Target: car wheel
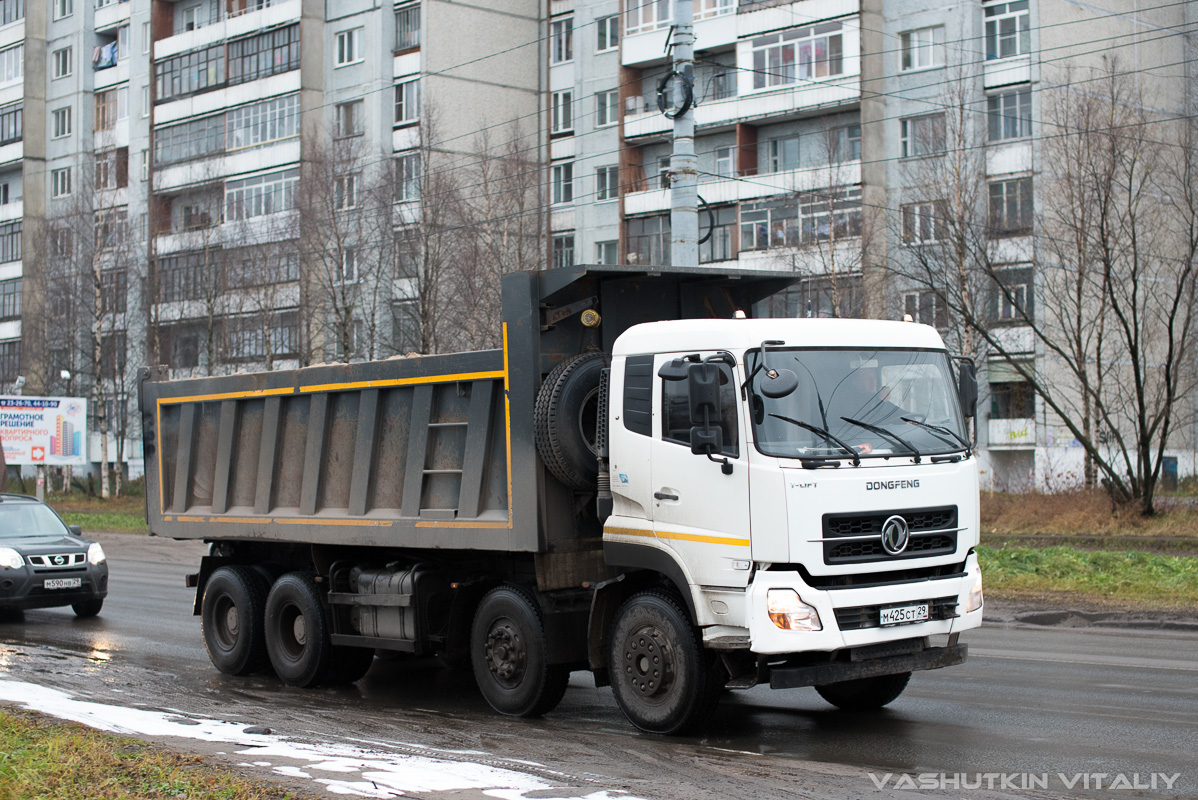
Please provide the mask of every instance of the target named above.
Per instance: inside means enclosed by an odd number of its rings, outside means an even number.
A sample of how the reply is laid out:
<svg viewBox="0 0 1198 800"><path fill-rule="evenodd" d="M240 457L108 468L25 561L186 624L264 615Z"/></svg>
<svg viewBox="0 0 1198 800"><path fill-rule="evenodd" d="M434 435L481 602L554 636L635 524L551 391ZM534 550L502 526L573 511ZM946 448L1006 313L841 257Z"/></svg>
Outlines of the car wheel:
<svg viewBox="0 0 1198 800"><path fill-rule="evenodd" d="M857 711L872 710L883 707L897 698L904 690L911 676L910 672L887 675L814 686L818 693L828 702L844 710Z"/></svg>
<svg viewBox="0 0 1198 800"><path fill-rule="evenodd" d="M233 675L246 675L259 669L267 663L264 630L265 605L269 586L268 580L255 570L246 566L224 566L214 571L206 583L201 608L201 623L204 642L211 661L222 673Z"/></svg>
<svg viewBox="0 0 1198 800"><path fill-rule="evenodd" d="M80 618L88 618L97 616L102 608L104 602L102 598L94 598L74 603L71 606L75 614Z"/></svg>

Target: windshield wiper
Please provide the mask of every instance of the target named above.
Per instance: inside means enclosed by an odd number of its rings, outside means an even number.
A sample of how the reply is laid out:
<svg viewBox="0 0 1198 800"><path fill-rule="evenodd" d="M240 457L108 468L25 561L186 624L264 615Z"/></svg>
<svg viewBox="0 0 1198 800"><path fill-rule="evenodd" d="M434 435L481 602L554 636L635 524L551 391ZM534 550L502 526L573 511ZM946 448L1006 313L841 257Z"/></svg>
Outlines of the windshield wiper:
<svg viewBox="0 0 1198 800"><path fill-rule="evenodd" d="M841 419L852 424L857 425L894 441L907 448L913 455L915 464L921 463L921 455L918 449L904 439L882 427L878 426L851 418L842 416Z"/></svg>
<svg viewBox="0 0 1198 800"><path fill-rule="evenodd" d="M829 441L837 445L852 456L854 466L860 466L860 457L856 450L831 434L831 433L824 429L814 425L782 415L770 412L769 416L774 417L793 424L817 434Z"/></svg>
<svg viewBox="0 0 1198 800"><path fill-rule="evenodd" d="M941 426L935 425L905 417L899 417L902 421L922 427L936 433L947 434L957 441L963 447L967 459L971 453L971 448L970 444L952 429ZM940 435L941 440L950 441Z"/></svg>

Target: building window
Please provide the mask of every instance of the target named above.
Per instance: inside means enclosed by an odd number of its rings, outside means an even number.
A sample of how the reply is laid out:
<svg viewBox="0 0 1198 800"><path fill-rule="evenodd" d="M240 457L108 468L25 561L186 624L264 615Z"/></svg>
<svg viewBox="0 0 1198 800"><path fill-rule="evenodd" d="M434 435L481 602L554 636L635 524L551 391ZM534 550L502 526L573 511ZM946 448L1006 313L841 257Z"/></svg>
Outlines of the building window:
<svg viewBox="0 0 1198 800"><path fill-rule="evenodd" d="M861 160L861 125L856 125L837 127L831 131L832 139L832 150L831 155L834 163Z"/></svg>
<svg viewBox="0 0 1198 800"><path fill-rule="evenodd" d="M799 80L818 79L843 74L843 38L841 23L835 22L792 30L752 39L754 89L792 84Z"/></svg>
<svg viewBox="0 0 1198 800"><path fill-rule="evenodd" d="M123 86L116 89L117 105L117 120L124 120L128 119L129 113L129 91L127 86Z"/></svg>
<svg viewBox="0 0 1198 800"><path fill-rule="evenodd" d="M183 32L191 31L195 30L203 24L200 17L201 9L201 5L193 5L182 9L182 28Z"/></svg>
<svg viewBox="0 0 1198 800"><path fill-rule="evenodd" d="M419 95L420 83L419 79L398 83L395 87L395 124L397 125L415 122L419 120Z"/></svg>
<svg viewBox="0 0 1198 800"><path fill-rule="evenodd" d="M230 84L242 83L299 69L300 47L299 25L292 25L231 42L228 46L228 80ZM162 96L160 91L156 101L161 102Z"/></svg>
<svg viewBox="0 0 1198 800"><path fill-rule="evenodd" d="M1032 135L1031 104L1031 92L1029 87L991 95L987 97L988 111L988 132L990 141L997 141L1028 137Z"/></svg>
<svg viewBox="0 0 1198 800"><path fill-rule="evenodd" d="M737 222L737 210L735 206L726 206L713 209L714 223L707 241L699 245L699 263L711 263L735 258L734 239ZM710 220L706 215L701 213L700 218L700 239L705 233Z"/></svg>
<svg viewBox="0 0 1198 800"><path fill-rule="evenodd" d="M901 120L901 153L903 158L924 156L943 152L945 148L945 127L943 114L931 114Z"/></svg>
<svg viewBox="0 0 1198 800"><path fill-rule="evenodd" d="M419 153L399 154L395 159L396 195L394 199L398 202L409 202L418 200L420 196L421 165Z"/></svg>
<svg viewBox="0 0 1198 800"><path fill-rule="evenodd" d="M127 187L128 181L128 151L125 147L120 149L97 154L94 162L95 170L95 190L110 190Z"/></svg>
<svg viewBox="0 0 1198 800"><path fill-rule="evenodd" d="M1006 382L993 382L989 384L990 397L991 401L989 417L993 419L1030 419L1035 417L1035 392L1031 385L1024 380Z"/></svg>
<svg viewBox="0 0 1198 800"><path fill-rule="evenodd" d="M128 285L128 274L127 269L120 268L104 270L100 275L100 291L101 313L125 313L127 309Z"/></svg>
<svg viewBox="0 0 1198 800"><path fill-rule="evenodd" d="M695 20L700 20L722 15L734 13L736 9L737 0L695 0L694 17Z"/></svg>
<svg viewBox="0 0 1198 800"><path fill-rule="evenodd" d="M64 18L73 14L73 0L53 0L53 18L56 20ZM11 20L4 19L2 24L6 24ZM22 0L18 0L18 5Z"/></svg>
<svg viewBox="0 0 1198 800"><path fill-rule="evenodd" d="M552 241L552 260L554 268L559 268L570 267L574 265L574 246L575 238L573 234L555 235Z"/></svg>
<svg viewBox="0 0 1198 800"><path fill-rule="evenodd" d="M567 18L550 23L550 64L556 64L572 61L573 18Z"/></svg>
<svg viewBox="0 0 1198 800"><path fill-rule="evenodd" d="M564 134L573 132L572 105L572 92L568 91L552 92L551 105L551 134Z"/></svg>
<svg viewBox="0 0 1198 800"><path fill-rule="evenodd" d="M785 295L785 315L800 318L861 318L864 292L861 273L801 279L797 287L787 291Z"/></svg>
<svg viewBox="0 0 1198 800"><path fill-rule="evenodd" d="M566 162L552 166L552 203L557 204L567 204L573 202L573 162Z"/></svg>
<svg viewBox="0 0 1198 800"><path fill-rule="evenodd" d="M140 151L140 160L141 164L140 177L140 181L147 181L149 178L149 149L144 149Z"/></svg>
<svg viewBox="0 0 1198 800"><path fill-rule="evenodd" d="M947 310L943 298L936 292L925 291L905 293L903 297L905 314L910 316L912 321L942 329L947 328Z"/></svg>
<svg viewBox="0 0 1198 800"><path fill-rule="evenodd" d="M769 140L769 172L778 172L798 169L800 165L799 154L799 136Z"/></svg>
<svg viewBox="0 0 1198 800"><path fill-rule="evenodd" d="M204 49L178 55L156 62L154 66L155 82L155 103L161 103L176 98L221 87L226 84L225 67L226 46L218 45ZM231 63L233 53L241 51L245 45L245 40L229 44Z"/></svg>
<svg viewBox="0 0 1198 800"><path fill-rule="evenodd" d="M943 201L932 201L904 205L901 210L903 243L908 244L918 244L929 243L944 240L946 233L946 216L947 210Z"/></svg>
<svg viewBox="0 0 1198 800"><path fill-rule="evenodd" d="M671 176L670 169L670 157L664 156L657 159L657 182L660 189L667 189L670 187Z"/></svg>
<svg viewBox="0 0 1198 800"><path fill-rule="evenodd" d="M1030 17L1028 0L1019 0L1015 2L993 4L984 9L986 49L986 59L991 60L1026 55L1030 53Z"/></svg>
<svg viewBox="0 0 1198 800"><path fill-rule="evenodd" d="M726 178L735 177L737 173L737 156L738 148L734 146L716 148L714 153L715 157L715 172L717 176Z"/></svg>
<svg viewBox="0 0 1198 800"><path fill-rule="evenodd" d="M21 341L17 340L0 342L0 381L7 382L15 381L20 369L20 363Z"/></svg>
<svg viewBox="0 0 1198 800"><path fill-rule="evenodd" d="M618 122L618 107L619 101L618 90L598 92L595 96L596 100L596 108L595 127L613 125Z"/></svg>
<svg viewBox="0 0 1198 800"><path fill-rule="evenodd" d="M112 89L95 93L95 120L94 130L98 132L115 128L118 110L118 98L116 89Z"/></svg>
<svg viewBox="0 0 1198 800"><path fill-rule="evenodd" d="M356 282L358 277L357 260L357 249L353 247L347 247L342 250L333 277L335 284L351 284Z"/></svg>
<svg viewBox="0 0 1198 800"><path fill-rule="evenodd" d="M0 51L0 83L5 83L17 81L23 79L24 51L24 45L20 44Z"/></svg>
<svg viewBox="0 0 1198 800"><path fill-rule="evenodd" d="M364 58L362 50L362 27L351 30L341 32L336 35L336 63L338 67L361 62Z"/></svg>
<svg viewBox="0 0 1198 800"><path fill-rule="evenodd" d="M117 43L118 41L117 56L118 60L123 60L129 57L130 53L130 29L129 25L125 25L118 28Z"/></svg>
<svg viewBox="0 0 1198 800"><path fill-rule="evenodd" d="M0 263L5 263L22 260L22 223L18 221L11 223L0 225Z"/></svg>
<svg viewBox="0 0 1198 800"><path fill-rule="evenodd" d="M618 263L618 241L604 241L595 243L596 263L602 265L612 265Z"/></svg>
<svg viewBox="0 0 1198 800"><path fill-rule="evenodd" d="M670 263L670 238L671 228L668 214L627 219L626 226L628 249L628 260L629 264L650 265L666 265Z"/></svg>
<svg viewBox="0 0 1198 800"><path fill-rule="evenodd" d="M65 47L53 52L53 78L56 79L67 77L73 74L73 47Z"/></svg>
<svg viewBox="0 0 1198 800"><path fill-rule="evenodd" d="M115 247L123 240L127 219L127 209L109 209L96 212L94 216L95 224L95 240L97 249L103 250Z"/></svg>
<svg viewBox="0 0 1198 800"><path fill-rule="evenodd" d="M420 5L416 4L396 9L396 51L409 50L420 46L420 28L421 24Z"/></svg>
<svg viewBox="0 0 1198 800"><path fill-rule="evenodd" d="M625 31L627 35L654 30L669 25L672 18L672 10L673 0L646 0L642 2L629 3L625 13Z"/></svg>
<svg viewBox="0 0 1198 800"><path fill-rule="evenodd" d="M740 211L740 251L764 250L798 245L798 216L797 207L793 201L781 200L769 200L743 204Z"/></svg>
<svg viewBox="0 0 1198 800"><path fill-rule="evenodd" d="M150 23L147 21L142 23L142 41L143 45L142 54L149 54L151 51L151 34Z"/></svg>
<svg viewBox="0 0 1198 800"><path fill-rule="evenodd" d="M595 200L600 201L617 200L619 193L619 181L618 177L619 171L617 166L607 166L596 169L596 177Z"/></svg>
<svg viewBox="0 0 1198 800"><path fill-rule="evenodd" d="M144 85L141 92L142 98L141 114L142 118L148 118L150 114L150 108L151 104L149 88L149 85Z"/></svg>
<svg viewBox="0 0 1198 800"><path fill-rule="evenodd" d="M226 122L224 113L193 120L182 124L156 128L154 132L155 160L160 165L166 165L226 151ZM231 110L230 116L239 112Z"/></svg>
<svg viewBox="0 0 1198 800"><path fill-rule="evenodd" d="M23 137L23 103L17 103L0 108L0 145L21 141Z"/></svg>
<svg viewBox="0 0 1198 800"><path fill-rule="evenodd" d="M339 104L335 107L335 135L340 138L361 135L364 130L364 101L359 100L351 102Z"/></svg>
<svg viewBox="0 0 1198 800"><path fill-rule="evenodd" d="M233 221L247 219L293 209L295 205L295 194L299 179L298 170L292 169L244 179L226 182L226 220Z"/></svg>
<svg viewBox="0 0 1198 800"><path fill-rule="evenodd" d="M860 236L862 223L861 187L846 187L840 189L832 188L801 193L799 197L800 234L803 244Z"/></svg>
<svg viewBox="0 0 1198 800"><path fill-rule="evenodd" d="M1033 221L1032 178L1018 178L1009 180L996 181L989 183L989 210L990 232L992 236L1008 236L1031 233Z"/></svg>
<svg viewBox="0 0 1198 800"><path fill-rule="evenodd" d="M0 319L6 320L19 319L21 314L21 279L0 281Z"/></svg>
<svg viewBox="0 0 1198 800"><path fill-rule="evenodd" d="M10 183L6 181L0 184L0 205L8 204L10 201Z"/></svg>
<svg viewBox="0 0 1198 800"><path fill-rule="evenodd" d="M227 127L223 136L226 149L231 150L258 146L298 136L299 128L300 102L298 93L280 97L229 110L227 114ZM204 127L198 132L201 138L211 136L219 143L223 119L219 115L210 119L206 124L203 120L193 123Z"/></svg>
<svg viewBox="0 0 1198 800"><path fill-rule="evenodd" d="M52 112L52 138L62 138L70 135L72 131L72 108L69 106L57 109Z"/></svg>
<svg viewBox="0 0 1198 800"><path fill-rule="evenodd" d="M70 166L59 169L54 169L51 173L51 195L54 199L70 195L72 190L71 169Z"/></svg>
<svg viewBox="0 0 1198 800"><path fill-rule="evenodd" d="M944 41L944 26L937 26L905 32L900 35L901 49L901 69L905 71L943 66L945 62Z"/></svg>
<svg viewBox="0 0 1198 800"><path fill-rule="evenodd" d="M619 42L619 19L618 14L602 18L596 21L597 37L596 52L604 52L617 49Z"/></svg>
<svg viewBox="0 0 1198 800"><path fill-rule="evenodd" d="M338 210L348 210L357 207L360 177L358 172L336 177L334 194L335 206Z"/></svg>
<svg viewBox="0 0 1198 800"><path fill-rule="evenodd" d="M1028 285L1024 284L1018 284L1005 287L1005 291L1000 291L999 302L999 318L1003 320L1022 320L1027 306Z"/></svg>
<svg viewBox="0 0 1198 800"><path fill-rule="evenodd" d="M712 77L711 90L711 100L719 100L736 97L737 93L736 72L731 68L721 68L721 71L716 72Z"/></svg>

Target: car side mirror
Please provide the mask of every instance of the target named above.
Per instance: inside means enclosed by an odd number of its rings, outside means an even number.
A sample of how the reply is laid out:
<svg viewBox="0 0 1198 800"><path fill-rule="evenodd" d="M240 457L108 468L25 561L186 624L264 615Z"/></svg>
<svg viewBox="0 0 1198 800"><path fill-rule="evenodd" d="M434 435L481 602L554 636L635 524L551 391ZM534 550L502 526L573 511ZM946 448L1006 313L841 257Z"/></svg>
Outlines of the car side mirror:
<svg viewBox="0 0 1198 800"><path fill-rule="evenodd" d="M76 536L82 536L82 529L80 525L69 525L68 529L70 533Z"/></svg>
<svg viewBox="0 0 1198 800"><path fill-rule="evenodd" d="M770 370L764 372L765 377L759 381L758 387L761 394L772 399L776 399L788 396L797 389L799 382L797 375L794 371L786 369L776 371Z"/></svg>
<svg viewBox="0 0 1198 800"><path fill-rule="evenodd" d="M958 388L959 399L963 412L968 419L976 416L978 393L978 388L976 372L976 367L972 360L960 360Z"/></svg>

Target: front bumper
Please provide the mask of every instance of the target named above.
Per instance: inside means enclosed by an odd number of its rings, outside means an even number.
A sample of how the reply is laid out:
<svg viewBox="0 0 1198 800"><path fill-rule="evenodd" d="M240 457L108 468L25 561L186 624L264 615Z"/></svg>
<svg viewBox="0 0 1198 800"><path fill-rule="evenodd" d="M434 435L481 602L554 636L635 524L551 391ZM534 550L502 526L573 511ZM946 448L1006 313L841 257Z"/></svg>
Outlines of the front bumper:
<svg viewBox="0 0 1198 800"><path fill-rule="evenodd" d="M50 571L35 571L28 565L18 570L6 569L0 570L0 609L22 610L43 608L62 607L95 599L102 599L107 597L109 571L106 563L96 566L88 565L86 569ZM46 578L74 578L81 578L79 587L67 589L45 589Z"/></svg>
<svg viewBox="0 0 1198 800"><path fill-rule="evenodd" d="M829 652L893 641L957 633L980 626L983 608L966 613L969 595L980 574L976 554L966 558L964 575L858 588L818 588L808 585L798 572L758 571L747 590L746 603L751 652L761 655L783 655L810 652ZM766 610L766 593L773 588L796 590L803 602L818 610L822 626L821 631L796 631L779 629L770 619ZM876 622L877 608L913 604L927 601L939 618L917 623L880 627Z"/></svg>
<svg viewBox="0 0 1198 800"><path fill-rule="evenodd" d="M928 648L914 653L876 658L860 661L837 662L793 667L772 667L769 672L769 681L772 689L781 689L820 685L902 673L943 668L963 663L967 655L967 645L951 644L944 647Z"/></svg>

